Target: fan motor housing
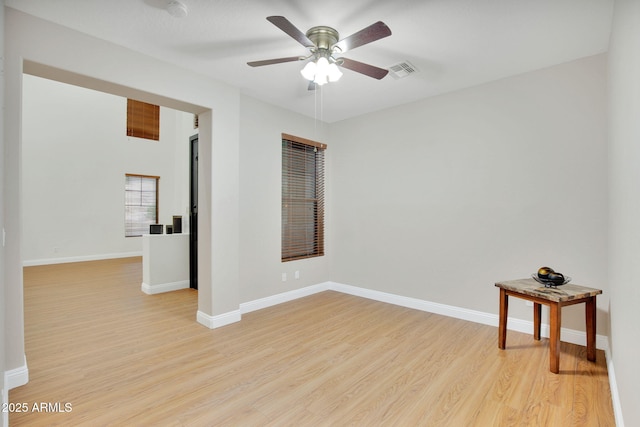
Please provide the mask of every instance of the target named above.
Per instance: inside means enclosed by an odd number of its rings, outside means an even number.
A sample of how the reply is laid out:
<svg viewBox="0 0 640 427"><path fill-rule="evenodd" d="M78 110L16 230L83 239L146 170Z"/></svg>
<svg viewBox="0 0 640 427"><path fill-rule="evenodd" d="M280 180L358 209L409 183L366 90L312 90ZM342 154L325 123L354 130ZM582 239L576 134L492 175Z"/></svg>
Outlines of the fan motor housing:
<svg viewBox="0 0 640 427"><path fill-rule="evenodd" d="M338 41L339 37L339 33L334 29L330 27L326 26L317 26L313 27L307 31L306 36L315 44L318 49L323 49L328 50Z"/></svg>

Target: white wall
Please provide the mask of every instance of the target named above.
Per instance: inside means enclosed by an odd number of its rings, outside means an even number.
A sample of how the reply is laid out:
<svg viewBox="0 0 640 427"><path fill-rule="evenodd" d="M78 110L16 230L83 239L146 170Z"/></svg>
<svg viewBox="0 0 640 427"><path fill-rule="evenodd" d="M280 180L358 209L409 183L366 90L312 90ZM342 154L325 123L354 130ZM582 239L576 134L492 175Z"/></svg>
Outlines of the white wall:
<svg viewBox="0 0 640 427"><path fill-rule="evenodd" d="M269 105L242 95L241 100L240 162L241 166L240 193L240 255L240 301L247 302L330 280L329 271L329 260L332 256L331 239L326 238L326 256L281 263L281 179L282 132L313 140L328 143L325 160L326 164L325 200L326 204L325 229L330 230L333 211L331 204L331 163L333 147L329 140L328 126L307 117ZM282 282L282 273L287 273L287 282ZM294 278L295 271L299 271L299 280ZM315 101L311 93L310 102Z"/></svg>
<svg viewBox="0 0 640 427"><path fill-rule="evenodd" d="M5 316L7 312L5 308L5 274L6 270L5 266L4 243L0 247L0 314L0 354L0 398L3 405L8 403L8 390L5 390L4 374L6 370L5 359ZM0 150L0 165L3 165L3 171L0 175L0 240L5 229L4 212L4 149L5 145L4 124L5 99L4 92L4 31L0 31L0 106L3 112L0 116ZM4 8L4 0L0 0L0 25L3 29L5 25ZM0 426L4 426L8 425L8 413L3 413L0 419Z"/></svg>
<svg viewBox="0 0 640 427"><path fill-rule="evenodd" d="M196 132L193 128L193 114L162 107L160 113L160 141L154 141L126 136L126 98L25 74L23 82L23 259L27 265L122 256L141 255L142 247L141 237L125 238L124 233L124 176L128 173L159 176L159 224L170 224L174 215L182 215L188 226L189 184L189 136Z"/></svg>
<svg viewBox="0 0 640 427"><path fill-rule="evenodd" d="M498 294L495 281L527 277L546 264L572 277L575 283L605 289L598 301L598 333L605 334L608 322L607 234L606 59L600 55L340 122L331 127L335 212L333 234L336 244L332 260L332 281L489 313L498 313ZM584 331L584 308L576 306L563 309L563 327ZM509 315L531 321L531 309L520 302L511 303Z"/></svg>
<svg viewBox="0 0 640 427"><path fill-rule="evenodd" d="M198 311L210 316L239 309L238 219L239 143L239 90L217 82L208 77L161 61L16 11L5 7L4 37L11 42L5 45L5 57L4 164L4 193L2 203L7 234L5 256L5 295L6 301L5 324L5 370L17 370L27 373L25 362L22 263L22 214L22 90L23 72L161 105L176 109L200 114L201 178L200 183L200 229L210 231L199 235L199 254L212 269L199 271Z"/></svg>
<svg viewBox="0 0 640 427"><path fill-rule="evenodd" d="M611 295L611 316L610 343L625 426L640 426L640 369L638 365L638 356L640 349L639 311L640 307L640 187L640 2L633 0L616 0L609 59L610 109L609 113L610 131L609 167L610 175L610 244L609 248Z"/></svg>

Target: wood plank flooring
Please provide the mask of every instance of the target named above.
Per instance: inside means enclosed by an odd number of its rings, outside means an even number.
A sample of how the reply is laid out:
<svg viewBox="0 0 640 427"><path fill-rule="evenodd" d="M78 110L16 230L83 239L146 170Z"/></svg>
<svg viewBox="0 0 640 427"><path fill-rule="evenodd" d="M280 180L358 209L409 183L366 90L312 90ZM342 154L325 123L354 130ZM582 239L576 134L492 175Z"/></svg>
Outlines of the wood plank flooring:
<svg viewBox="0 0 640 427"><path fill-rule="evenodd" d="M197 291L184 290L150 296L141 293L141 259L123 259L25 268L25 344L31 382L10 392L10 403L26 403L27 413L10 413L11 426L85 425L170 426L540 426L614 426L614 420L604 354L598 350L596 363L587 362L584 347L562 343L559 375L549 373L548 340L534 341L531 335L509 331L506 351L497 348L497 328L400 307L330 291L243 315L243 321L212 331L196 323ZM32 411L43 402L48 411Z"/></svg>

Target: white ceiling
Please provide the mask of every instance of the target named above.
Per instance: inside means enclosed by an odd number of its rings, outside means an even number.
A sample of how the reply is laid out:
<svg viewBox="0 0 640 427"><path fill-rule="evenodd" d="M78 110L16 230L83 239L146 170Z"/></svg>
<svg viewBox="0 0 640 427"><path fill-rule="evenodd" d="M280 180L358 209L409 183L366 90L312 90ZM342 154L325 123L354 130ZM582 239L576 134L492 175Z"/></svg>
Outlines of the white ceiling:
<svg viewBox="0 0 640 427"><path fill-rule="evenodd" d="M326 122L333 122L412 101L604 52L608 49L613 0L328 0L320 1L276 0L182 0L190 12L186 18L174 18L164 9L169 0L5 0L6 5L24 12L199 72L239 88L245 94L313 117L317 115ZM385 68L404 61L412 63L419 71L403 79L395 79L390 75L379 81L346 69L340 82L327 84L319 91L308 91L306 82L299 73L304 63L293 62L255 68L245 65L248 61L307 55L306 49L265 19L271 15L283 15L304 33L312 26L325 25L335 28L343 38L379 20L384 22L393 30L391 36L347 52L345 57Z"/></svg>

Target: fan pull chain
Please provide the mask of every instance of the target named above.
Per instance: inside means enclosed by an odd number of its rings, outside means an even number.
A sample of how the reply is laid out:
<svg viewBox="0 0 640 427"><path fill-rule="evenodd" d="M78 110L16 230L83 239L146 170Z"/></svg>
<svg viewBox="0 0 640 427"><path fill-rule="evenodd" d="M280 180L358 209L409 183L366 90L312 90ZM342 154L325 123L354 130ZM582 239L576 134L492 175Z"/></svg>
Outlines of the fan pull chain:
<svg viewBox="0 0 640 427"><path fill-rule="evenodd" d="M320 90L320 118L321 126L322 128L323 118L323 89L321 85Z"/></svg>
<svg viewBox="0 0 640 427"><path fill-rule="evenodd" d="M323 89L321 85L317 85L314 94L314 136L317 140L321 140L320 132L323 128L323 118L324 102Z"/></svg>

